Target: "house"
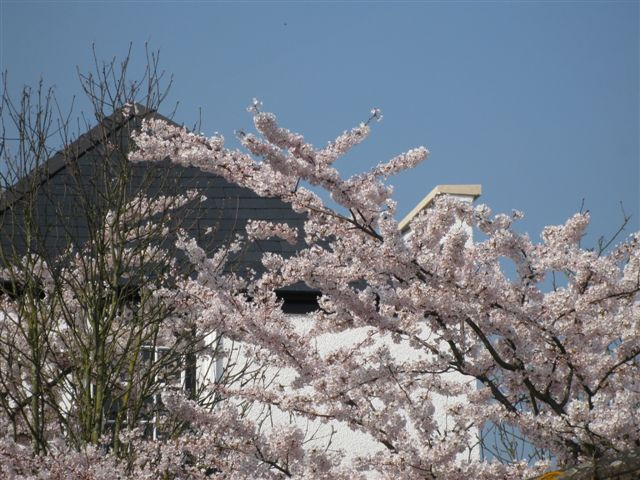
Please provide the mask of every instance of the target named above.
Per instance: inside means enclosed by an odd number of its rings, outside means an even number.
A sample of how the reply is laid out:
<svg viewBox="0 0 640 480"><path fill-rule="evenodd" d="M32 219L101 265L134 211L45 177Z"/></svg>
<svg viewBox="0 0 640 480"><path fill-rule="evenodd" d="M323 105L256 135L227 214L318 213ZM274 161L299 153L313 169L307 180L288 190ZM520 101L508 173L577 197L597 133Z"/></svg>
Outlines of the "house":
<svg viewBox="0 0 640 480"><path fill-rule="evenodd" d="M176 207L176 214L160 219L168 225L168 239L183 229L200 241L206 253L211 254L230 243L237 233L243 232L247 219L283 222L301 229L305 218L276 198L265 198L214 175L164 162L153 166L141 164L129 165L126 159L131 132L140 127L143 118L169 119L136 105L132 113L117 112L51 158L45 159L27 176L5 193L0 202L0 264L6 267L19 263L26 251L34 251L51 263L54 272L63 272L68 262L84 256L88 259L110 254L111 245L103 233L113 231L107 217L124 218L135 209L144 218L144 207L132 200L141 192L152 199L179 194L195 189L206 198L201 201L190 200L188 207ZM88 286L91 291L78 301L87 312L91 344L82 344L82 369L60 363L55 350L48 352L55 365L53 379L49 373L34 380L66 406L60 411L69 412L74 402L86 402L89 407L78 425L61 426L82 438L92 438L133 424L146 423L153 438L161 435L162 408L158 385L178 384L195 397L198 392L198 383L207 377L216 381L234 376L244 360L235 347L225 346L225 339L213 332L194 343L188 337L171 340L182 349L177 352L153 331L135 327L137 320L148 322L149 308L128 309L127 302L138 305L147 299L145 292L153 288L154 276L163 276L171 266L149 262L109 279L112 267L79 259L80 272L87 277L84 283L75 287L76 297ZM288 245L283 239L258 240L233 256L228 267L241 274L262 271L261 257L264 251L292 255L305 244ZM297 316L303 323L306 314L317 308L318 293L303 285L295 285L277 292L283 300L284 313ZM436 188L400 222L401 232L411 236L411 220L440 194L452 195L471 202L482 193L478 185L443 185ZM138 370L105 362L106 350L119 343L115 335L137 342L129 353ZM355 453L371 448L371 442L345 428L337 428L334 443ZM17 399L5 403L2 408L14 415L25 413L29 418L28 406L32 389L30 385ZM4 291L15 296L24 295L23 277L3 278ZM354 342L362 332L326 338L326 349L337 343ZM152 244L170 249L162 230ZM130 320L116 332L108 330L125 316ZM134 244L126 240L118 246L123 253ZM159 312L159 322L171 318L172 312ZM71 315L63 327L69 330L75 318ZM41 298L43 294L37 285L32 298ZM219 353L227 351L227 359L220 361ZM214 408L216 398L204 398ZM40 307L35 307L34 316L41 315ZM48 398L46 409L56 402ZM93 288L96 278L103 282ZM65 414L56 417L64 423ZM7 359L11 352L0 352ZM86 333L84 324L77 330ZM56 264L58 258L66 261Z"/></svg>
<svg viewBox="0 0 640 480"><path fill-rule="evenodd" d="M127 163L130 133L140 126L143 118L169 119L136 104L134 112L118 111L48 159L41 148L16 169L31 172L14 184L3 185L0 201L0 287L7 296L21 300L13 311L5 304L0 305L0 329L4 339L17 339L28 347L23 349L4 341L0 345L0 363L28 366L36 358L46 357L34 377L28 372L0 371L1 385L21 385L26 377L28 381L14 392L0 391L0 407L15 425L16 437L48 428L37 409L48 410L61 429L86 440L99 438L105 430L143 421L153 425L149 434L156 436L155 418L159 405L159 385L180 383L191 394L196 396L199 352L224 348L216 337L192 339L190 335L167 339L158 338L158 325L170 318L171 312L147 306L158 277L170 280L169 269L174 268L169 257L137 260L140 246L158 247L178 256L177 268L186 274L187 262L182 262L172 242L180 228L199 240L209 255L228 244L244 229L247 219L283 221L300 228L305 219L276 198L262 198L219 177L188 168L177 167L167 161L155 166ZM291 255L299 248L277 238L256 241L230 258L227 267L241 274L262 271L260 257L265 251ZM303 312L315 309L317 294L304 286L294 286L277 294L284 299L285 311ZM161 199L185 193L193 189L205 198L174 209L175 203L155 211L144 198ZM116 346L139 364L135 372L123 361L114 363L111 357ZM68 425L68 412L83 404L78 425ZM155 229L152 241L145 217L150 216L169 233ZM220 363L202 368L213 378L222 378ZM38 407L33 404L35 392L46 390ZM61 344L74 351L73 359L59 349ZM41 300L47 294L59 297L57 302ZM70 299L77 311L62 307ZM41 261L47 264L46 278L42 277ZM135 413L117 418L124 410ZM53 343L48 335L60 337ZM37 283L28 279L39 275ZM78 323L78 312L85 317Z"/></svg>

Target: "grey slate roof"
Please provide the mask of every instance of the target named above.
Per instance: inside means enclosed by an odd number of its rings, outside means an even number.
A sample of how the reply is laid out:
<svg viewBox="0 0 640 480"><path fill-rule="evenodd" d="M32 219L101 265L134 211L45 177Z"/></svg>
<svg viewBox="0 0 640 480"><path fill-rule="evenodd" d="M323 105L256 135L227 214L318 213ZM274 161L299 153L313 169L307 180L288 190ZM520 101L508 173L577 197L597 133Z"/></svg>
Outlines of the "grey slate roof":
<svg viewBox="0 0 640 480"><path fill-rule="evenodd" d="M42 249L53 256L71 242L79 246L91 238L92 232L83 212L101 204L100 191L102 184L118 173L118 161L114 158L112 164L104 164L110 156L104 152L107 141L116 144L124 151L128 151L131 131L139 127L143 118L148 117L171 121L157 113L136 105L136 115L126 116L120 111L102 120L99 124L70 145L50 158L0 197L0 242L5 253L13 250L20 255L26 244L23 226L26 218L31 217L41 231ZM189 210L181 220L192 235L200 239L207 228L213 227L214 233L206 248L211 252L234 237L236 233L242 233L248 219L267 220L286 223L302 232L304 217L276 198L263 198L249 190L228 182L223 178L191 168L179 167L166 160L153 165L135 164L132 169L131 188L135 189L144 183L147 196L168 195L196 187L207 197L206 201ZM270 239L254 243L233 262L234 268L243 271L249 268L259 272L263 269L260 260L262 252L267 251L290 255L303 246L302 241L293 246L279 239ZM309 291L308 287L299 285L290 288L295 291ZM35 197L24 194L34 188L38 191Z"/></svg>

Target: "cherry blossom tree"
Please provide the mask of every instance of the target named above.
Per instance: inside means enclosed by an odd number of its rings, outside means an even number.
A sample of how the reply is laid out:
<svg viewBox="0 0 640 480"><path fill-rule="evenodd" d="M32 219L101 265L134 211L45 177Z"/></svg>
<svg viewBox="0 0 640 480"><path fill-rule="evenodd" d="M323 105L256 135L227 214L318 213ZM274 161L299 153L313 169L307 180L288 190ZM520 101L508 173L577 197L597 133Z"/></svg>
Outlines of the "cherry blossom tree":
<svg viewBox="0 0 640 480"><path fill-rule="evenodd" d="M414 149L345 180L331 164L368 136L371 122L381 116L374 108L368 121L342 134L323 148L315 148L300 135L278 126L275 115L262 112L257 101L251 107L257 134L238 135L248 153L226 148L222 136L207 138L160 122L150 121L134 137L138 149L129 160L144 161L166 158L216 174L266 196L277 196L308 217L303 232L293 232L285 225L253 223L249 236L303 236L307 246L289 259L269 252L262 257L266 272L247 285L247 296L238 303L217 296L211 305L231 338L250 346L275 367L290 370L290 381L273 384L271 389L224 389L225 396L271 406L296 418L324 423L336 422L368 436L379 447L352 460L350 468L363 474L375 472L385 478L474 478L501 473L511 478L534 472L524 461L504 464L465 460L464 454L478 442L479 429L486 424L509 425L562 465L640 446L639 323L640 253L638 233L606 253L582 248L579 242L590 220L587 213L576 214L563 225L546 227L538 244L512 227L522 214L494 215L484 204L476 207L444 198L412 221L410 235L402 235L394 218L396 208L386 179L423 161L429 152L424 148ZM270 465L272 474L310 478L318 472L316 463L310 463L302 431L293 425L285 440L269 446L270 456L257 447L248 453L257 464ZM307 328L281 312L273 290L300 282L323 293ZM218 290L210 262L193 248L191 256L200 274L184 290L210 289L214 297ZM317 346L320 338L356 331L363 333L357 341L322 352ZM446 426L434 421L434 400L437 396L461 399L448 405ZM338 208L331 207L304 183L327 192ZM485 239L472 242L464 225L472 225ZM330 471L342 464L329 455L322 466ZM514 264L515 275L504 273L503 261Z"/></svg>

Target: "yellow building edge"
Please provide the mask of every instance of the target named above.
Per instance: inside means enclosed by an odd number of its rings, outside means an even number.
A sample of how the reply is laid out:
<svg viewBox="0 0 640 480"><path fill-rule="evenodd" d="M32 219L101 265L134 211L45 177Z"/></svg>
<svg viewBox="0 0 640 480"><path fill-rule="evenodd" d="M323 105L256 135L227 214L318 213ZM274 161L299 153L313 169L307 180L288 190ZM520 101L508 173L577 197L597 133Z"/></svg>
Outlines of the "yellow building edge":
<svg viewBox="0 0 640 480"><path fill-rule="evenodd" d="M467 196L471 196L474 200L480 196L482 192L482 188L480 184L465 184L461 185L438 185L421 200L399 223L398 227L400 231L405 231L413 218L432 203L436 196L443 194Z"/></svg>

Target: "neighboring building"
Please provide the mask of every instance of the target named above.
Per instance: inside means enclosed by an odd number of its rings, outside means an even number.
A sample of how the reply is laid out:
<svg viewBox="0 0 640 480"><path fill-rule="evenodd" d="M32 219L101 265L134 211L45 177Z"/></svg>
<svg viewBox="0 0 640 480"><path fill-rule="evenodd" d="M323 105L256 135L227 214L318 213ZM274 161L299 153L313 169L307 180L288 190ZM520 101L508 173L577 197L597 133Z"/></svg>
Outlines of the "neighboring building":
<svg viewBox="0 0 640 480"><path fill-rule="evenodd" d="M140 127L144 118L169 119L136 105L134 114L125 115L121 110L101 120L98 125L59 152L49 158L35 158L35 165L19 165L22 172L30 172L13 185L4 185L0 189L0 292L24 296L20 278L3 269L11 265L19 265L26 251L34 251L52 263L71 246L78 253L102 231L107 211L115 207L122 209L126 201L119 197L120 191L112 191L113 183L122 179L131 133ZM123 193L129 199L139 192L151 198L176 195L195 189L207 198L202 202L194 202L171 219L172 229L182 228L195 238L210 255L233 240L237 234L243 233L248 219L285 222L294 227L302 227L305 218L277 198L263 198L249 190L230 183L220 177L191 168L176 166L167 160L158 164L132 164L127 167ZM260 273L263 268L260 260L263 252L275 252L284 256L292 255L301 245L291 245L285 241L274 238L254 242L231 258L227 267L241 274L252 271ZM316 294L304 286L296 285L277 293L284 301L284 310L292 312L307 312L317 307ZM187 392L194 393L199 376L197 366L214 378L219 376L215 366L199 365L195 354L186 357L180 381ZM146 378L160 378L162 371L155 372L150 365L166 356L163 341L144 342L140 349L139 362L151 372ZM64 391L74 388L73 383L84 381L73 367L63 365L54 381L61 385L67 381ZM140 283L130 276L119 287L127 291L117 293L118 301L138 300ZM105 404L103 425L111 425L120 407L120 400L108 398ZM155 412L159 397L156 389L150 388L151 394L144 394L147 409ZM109 384L115 386L130 381L128 375L109 379ZM90 378L85 390L93 398L98 393ZM29 405L29 392L27 387L22 399L13 403ZM156 417L154 413L137 416L147 422ZM174 383L178 379L166 377L164 384ZM149 435L156 436L155 419ZM103 396L109 396L112 389L108 386ZM180 267L188 268L187 262L179 262ZM5 317L0 304L0 320Z"/></svg>
<svg viewBox="0 0 640 480"><path fill-rule="evenodd" d="M161 115L136 106L136 115L126 116L117 111L64 150L49 159L0 198L0 249L5 253L0 260L0 265L10 263L11 256L23 253L29 240L25 235L24 222L36 222L39 234L38 248L51 259L71 244L79 246L88 241L94 233L88 214L101 205L101 191L119 171L122 152L128 152L130 132L141 126L142 119L150 117L170 121ZM136 164L132 166L131 188L142 190L152 197L180 193L190 189L198 189L207 198L180 220L190 234L198 240L208 230L213 230L205 249L210 254L244 231L247 219L283 222L301 229L305 218L278 199L261 197L249 190L230 183L220 177L191 168L176 166L167 161L157 165ZM250 270L260 273L263 269L260 259L265 251L291 255L304 246L302 241L293 246L280 239L259 240L240 253L230 267L239 272ZM481 193L480 185L440 185L435 188L400 222L399 227L404 235L411 235L411 220L423 210L429 207L438 195L449 195L472 203ZM318 293L303 285L296 285L278 292L284 303L283 310L305 322L305 314L316 309ZM371 448L372 443L361 434L354 434L345 428L337 431L334 444L347 448L354 453ZM355 331L347 335L327 336L325 346L319 345L320 349L356 341L363 331ZM194 360L189 365L192 370L196 368L207 369L216 379L222 366L218 361L212 369ZM192 371L183 376L182 383L188 389L198 374ZM154 358L159 355L157 348L146 355ZM443 398L439 405L445 406L449 399ZM34 188L37 192L35 196L29 194ZM399 356L408 354L397 350Z"/></svg>
<svg viewBox="0 0 640 480"><path fill-rule="evenodd" d="M464 202L472 203L481 195L482 191L481 185L477 184L471 184L467 185L438 185L427 194L399 223L399 228L405 237L412 235L411 226L411 221L422 211L429 208L438 196L443 195L450 196ZM443 426L447 424L446 407L452 402L461 402L460 398L454 399L435 394L434 403L438 425ZM451 372L443 374L449 381L468 382L475 382L475 380L465 379L463 375L457 372ZM480 458L482 454L480 445L469 452L469 456L473 458ZM473 241L473 233L471 225L460 223L461 227L467 230L469 237L469 242ZM481 434L477 431L478 436Z"/></svg>

